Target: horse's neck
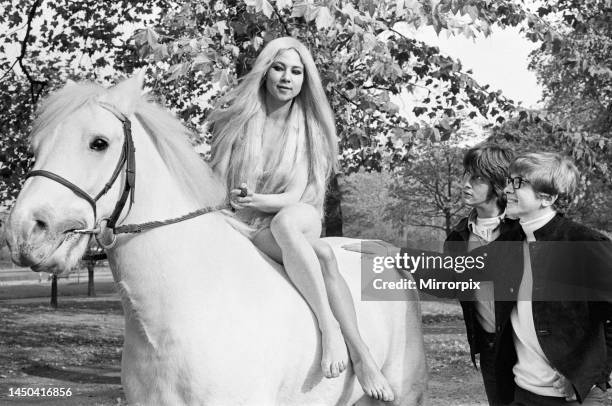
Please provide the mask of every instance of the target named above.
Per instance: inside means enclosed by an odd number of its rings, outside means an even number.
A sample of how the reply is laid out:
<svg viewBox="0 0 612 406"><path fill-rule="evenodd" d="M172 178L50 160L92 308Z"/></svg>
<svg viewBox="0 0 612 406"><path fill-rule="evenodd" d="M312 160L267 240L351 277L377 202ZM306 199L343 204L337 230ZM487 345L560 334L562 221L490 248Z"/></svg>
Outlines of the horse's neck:
<svg viewBox="0 0 612 406"><path fill-rule="evenodd" d="M206 286L214 286L215 281L213 273L189 274L204 259L203 254L205 247L215 243L215 239L224 239L224 233L232 233L232 229L215 215L208 215L203 218L158 229L133 236L119 236L117 246L110 252L109 259L123 302L127 317L150 343L155 343L160 333L159 328L167 325L173 321L164 317L173 318L178 306L185 307L188 300L196 295L195 284L200 289ZM140 125L136 124L134 128L134 139L136 150L136 183L134 204L122 223L138 223L169 219L183 215L198 208L196 203L188 199L173 178L155 147ZM184 301L174 299L184 296ZM214 234L206 229L214 229Z"/></svg>
<svg viewBox="0 0 612 406"><path fill-rule="evenodd" d="M140 124L135 119L134 128L134 140L136 152L136 179L134 192L134 203L123 223L136 223L173 217L195 210L196 204L187 199L163 161L159 153Z"/></svg>

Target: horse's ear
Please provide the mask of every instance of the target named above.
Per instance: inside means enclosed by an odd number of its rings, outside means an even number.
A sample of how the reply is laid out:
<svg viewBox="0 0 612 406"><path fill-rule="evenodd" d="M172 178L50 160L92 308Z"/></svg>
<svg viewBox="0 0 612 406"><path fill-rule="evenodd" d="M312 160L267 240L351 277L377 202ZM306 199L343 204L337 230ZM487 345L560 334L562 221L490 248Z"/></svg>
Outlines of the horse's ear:
<svg viewBox="0 0 612 406"><path fill-rule="evenodd" d="M138 71L135 75L121 82L108 90L108 93L102 97L102 100L112 105L122 113L128 116L132 114L135 110L142 97L142 90L144 82L145 71L143 69Z"/></svg>

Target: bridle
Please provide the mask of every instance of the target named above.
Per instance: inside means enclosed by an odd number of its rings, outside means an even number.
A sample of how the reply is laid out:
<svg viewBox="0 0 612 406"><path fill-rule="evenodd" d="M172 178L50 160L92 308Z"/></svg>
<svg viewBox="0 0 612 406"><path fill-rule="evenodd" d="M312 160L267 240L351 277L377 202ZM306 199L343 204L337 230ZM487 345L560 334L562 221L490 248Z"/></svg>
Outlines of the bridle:
<svg viewBox="0 0 612 406"><path fill-rule="evenodd" d="M93 210L95 228L70 230L74 233L95 235L97 242L105 249L111 248L116 244L116 234L133 233L139 233L146 230L186 220L191 218L227 207L226 205L205 207L182 216L162 221L156 221L139 224L133 224L117 226L118 220L126 205L128 198L130 198L130 205L129 210L134 202L136 168L135 157L135 150L131 128L131 122L128 117L109 104L102 102L97 102L100 106L114 115L122 124L124 139L121 155L109 180L98 194L94 197L73 183L61 176L46 170L34 170L28 173L25 179L37 176L45 177L59 183L69 189L75 194L89 203ZM118 178L124 165L126 174L122 192L110 216L97 220L96 202L110 190ZM111 241L109 244L99 237L102 235L108 237L110 236Z"/></svg>

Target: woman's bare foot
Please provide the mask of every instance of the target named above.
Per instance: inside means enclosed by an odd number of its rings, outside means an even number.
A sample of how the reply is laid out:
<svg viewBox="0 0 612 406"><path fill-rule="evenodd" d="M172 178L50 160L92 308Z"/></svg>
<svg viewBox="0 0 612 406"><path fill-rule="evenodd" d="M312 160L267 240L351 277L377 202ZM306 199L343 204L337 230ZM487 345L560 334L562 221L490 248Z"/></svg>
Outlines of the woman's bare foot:
<svg viewBox="0 0 612 406"><path fill-rule="evenodd" d="M345 370L348 364L348 353L346 345L339 326L335 326L322 331L322 356L321 365L323 373L326 378L336 378Z"/></svg>
<svg viewBox="0 0 612 406"><path fill-rule="evenodd" d="M374 399L389 402L394 400L394 394L387 380L381 372L373 358L368 353L364 358L358 361L353 361L353 367L355 374L365 393Z"/></svg>

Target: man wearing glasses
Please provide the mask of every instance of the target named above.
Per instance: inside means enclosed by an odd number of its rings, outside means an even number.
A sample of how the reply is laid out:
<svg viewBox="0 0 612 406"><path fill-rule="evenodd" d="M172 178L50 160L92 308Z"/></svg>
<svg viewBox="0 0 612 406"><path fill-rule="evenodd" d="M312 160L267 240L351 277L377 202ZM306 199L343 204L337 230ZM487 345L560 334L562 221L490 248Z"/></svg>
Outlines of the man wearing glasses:
<svg viewBox="0 0 612 406"><path fill-rule="evenodd" d="M510 167L511 175L505 190L507 197L506 215L520 219L522 246L521 276L516 302L503 302L499 304L498 375L514 378L505 385L500 377L501 387L514 386L514 405L567 405L572 404L603 405L607 403L605 393L612 368L612 302L612 246L605 236L580 224L573 222L557 212L570 202L577 187L579 178L578 170L569 159L553 153L529 153L518 157ZM555 288L564 286L560 281L564 281L574 292Z"/></svg>
<svg viewBox="0 0 612 406"><path fill-rule="evenodd" d="M494 243L474 249L469 255L488 255L487 269L460 273L439 269L429 269L413 273L415 279L446 275L447 279L462 280L476 278L493 281L495 325L493 365L498 400L514 406L541 405L604 405L612 365L612 243L603 235L568 219L557 211L571 200L578 184L579 175L575 166L569 159L553 153L530 153L519 156L510 166L505 192L507 199L506 216L520 220L501 232ZM363 243L362 252L386 255L423 255L423 250L402 249L379 243Z"/></svg>

